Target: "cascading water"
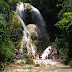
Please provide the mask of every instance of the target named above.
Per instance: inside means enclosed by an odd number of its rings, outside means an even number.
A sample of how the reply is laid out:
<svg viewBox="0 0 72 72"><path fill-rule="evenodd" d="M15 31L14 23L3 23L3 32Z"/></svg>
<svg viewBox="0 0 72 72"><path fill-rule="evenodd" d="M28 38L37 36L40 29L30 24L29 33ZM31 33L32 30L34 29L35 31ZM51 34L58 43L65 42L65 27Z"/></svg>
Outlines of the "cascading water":
<svg viewBox="0 0 72 72"><path fill-rule="evenodd" d="M45 59L46 55L48 58L48 54L50 54L50 51L52 47L50 46L48 47L44 50L44 51L41 56L42 58L40 59ZM49 49L50 49L50 50L49 51Z"/></svg>
<svg viewBox="0 0 72 72"><path fill-rule="evenodd" d="M45 37L46 39L46 40L50 41L49 35L47 34L46 29L46 27L45 29L46 25L42 16L38 9L34 7L31 5L32 15L33 20L37 27L39 33L39 37Z"/></svg>
<svg viewBox="0 0 72 72"><path fill-rule="evenodd" d="M26 44L28 53L29 55L29 46L30 34L28 30L26 28L25 24L21 18L20 19L23 25L24 29L23 34L24 34L21 42L22 43L21 46L21 52L23 48L24 39L26 42Z"/></svg>
<svg viewBox="0 0 72 72"><path fill-rule="evenodd" d="M20 19L22 23L24 28L22 42L21 40L21 45L20 52L23 52L23 46L25 41L26 45L27 48L28 54L30 53L30 46L31 48L32 51L31 51L34 57L35 57L35 51L32 44L31 39L30 33L27 29L24 22L25 22L25 18L26 14L25 14L27 11L28 7L28 5L29 5L30 8L29 8L31 12L32 16L33 20L32 18L34 24L36 25L39 38L40 37L45 37L49 42L50 40L49 36L46 31L46 30L45 26L46 27L45 23L38 9L37 9L31 5L30 4L27 5L25 7L26 9L24 9L24 5L22 2L20 2L17 7L17 14L18 14ZM48 55L49 51L49 47L47 48L46 48L41 57L43 58L41 59L45 59L45 56ZM26 10L26 11L25 12L25 10ZM26 7L27 7L27 8L26 8Z"/></svg>
<svg viewBox="0 0 72 72"><path fill-rule="evenodd" d="M27 25L29 23L29 24L32 24L32 23L36 25L38 34L39 37L43 37L46 38L46 40L50 41L50 38L46 30L46 25L42 16L41 13L39 12L39 10L28 3L25 3L25 7L26 9L25 8L24 15L25 15L24 20L26 22ZM29 20L27 24L27 20L26 19L27 19L27 16L29 16ZM30 11L30 13L27 12ZM32 19L30 20L30 19ZM30 22L29 22L30 21Z"/></svg>
<svg viewBox="0 0 72 72"><path fill-rule="evenodd" d="M17 12L19 16L20 20L22 23L24 29L23 33L23 37L21 43L21 45L20 52L24 53L23 52L23 50L24 40L26 43L27 50L29 55L30 51L29 49L31 45L31 47L32 53L35 58L34 54L35 56L35 51L34 50L31 42L30 41L30 37L31 39L30 34L30 33L27 29L23 20L21 19L23 19L24 7L23 3L21 2L19 6L17 7L19 7Z"/></svg>
<svg viewBox="0 0 72 72"><path fill-rule="evenodd" d="M32 45L32 44L31 42L32 53L35 59L35 53L34 49Z"/></svg>

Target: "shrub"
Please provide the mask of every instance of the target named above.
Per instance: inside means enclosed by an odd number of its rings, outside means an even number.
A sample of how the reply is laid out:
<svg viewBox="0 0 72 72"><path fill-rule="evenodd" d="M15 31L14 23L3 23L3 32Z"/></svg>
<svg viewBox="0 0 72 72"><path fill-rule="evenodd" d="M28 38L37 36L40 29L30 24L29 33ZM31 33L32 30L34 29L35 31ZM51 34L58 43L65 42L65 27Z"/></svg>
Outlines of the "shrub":
<svg viewBox="0 0 72 72"><path fill-rule="evenodd" d="M29 66L28 69L31 69L32 67L33 66Z"/></svg>
<svg viewBox="0 0 72 72"><path fill-rule="evenodd" d="M18 17L17 18L17 14L14 12L13 11L13 15L9 29L10 34L10 38L14 44L16 49L20 49L20 45L22 45L20 43L23 35L22 30L23 32L23 28L21 23Z"/></svg>
<svg viewBox="0 0 72 72"><path fill-rule="evenodd" d="M31 59L26 59L25 62L26 60L26 64L33 64L35 62Z"/></svg>
<svg viewBox="0 0 72 72"><path fill-rule="evenodd" d="M35 67L39 67L41 65L39 64L35 64Z"/></svg>
<svg viewBox="0 0 72 72"><path fill-rule="evenodd" d="M69 60L68 66L69 64L72 68L72 60L70 62Z"/></svg>
<svg viewBox="0 0 72 72"><path fill-rule="evenodd" d="M9 4L3 1L1 2L0 3L0 13L6 14L5 15L6 22L7 21L9 21L9 18L10 6L8 5Z"/></svg>
<svg viewBox="0 0 72 72"><path fill-rule="evenodd" d="M23 57L22 59L26 60L28 58Z"/></svg>
<svg viewBox="0 0 72 72"><path fill-rule="evenodd" d="M8 62L6 61L11 62L12 62L13 59L12 56L14 52L14 46L12 42L10 41L9 34L8 26L4 16L4 14L0 14L0 34L1 32L0 39L0 61L3 62Z"/></svg>
<svg viewBox="0 0 72 72"><path fill-rule="evenodd" d="M0 71L4 70L5 67L4 66L1 62L0 64Z"/></svg>

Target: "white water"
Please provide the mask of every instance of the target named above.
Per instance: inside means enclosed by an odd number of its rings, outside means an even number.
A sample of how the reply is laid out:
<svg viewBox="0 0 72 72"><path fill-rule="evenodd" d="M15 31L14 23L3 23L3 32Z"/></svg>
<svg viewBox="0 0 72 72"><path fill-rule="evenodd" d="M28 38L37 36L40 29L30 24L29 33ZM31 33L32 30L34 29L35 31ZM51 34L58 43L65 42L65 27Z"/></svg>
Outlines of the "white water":
<svg viewBox="0 0 72 72"><path fill-rule="evenodd" d="M31 39L30 33L27 29L23 20L22 21L24 10L24 6L22 2L19 6L18 4L19 8L18 6L18 14L21 21L24 29L23 33L23 37L21 43L20 53L21 51L23 54L23 47L25 41L26 43L26 45L27 49L29 55L30 51L29 49L31 45L31 47L33 56L35 57L35 52L33 48L32 43L30 41L30 37Z"/></svg>
<svg viewBox="0 0 72 72"><path fill-rule="evenodd" d="M32 13L33 20L36 25L37 25L37 29L39 33L39 34L40 37L44 37L48 40L50 41L50 38L48 34L47 33L46 29L46 25L42 16L38 9L36 8L31 5Z"/></svg>
<svg viewBox="0 0 72 72"><path fill-rule="evenodd" d="M21 43L21 47L20 51L23 52L23 49L24 41L26 41L26 45L28 53L29 55L30 51L29 49L30 49L31 46L32 53L35 58L35 53L32 43L30 41L30 37L31 39L30 34L30 33L27 29L23 20L24 18L24 6L22 2L20 3L22 4L18 4L18 11L17 12L20 17L20 19L23 25L24 30L23 33L23 37ZM32 6L31 5L33 19L37 27L38 33L39 31L39 36L41 37L45 37L47 40L51 40L50 39L46 31L45 24L45 23L39 11L39 10ZM50 47L46 48L41 57L43 58L41 59L45 59L46 55L47 57L49 53L50 53L49 48Z"/></svg>
<svg viewBox="0 0 72 72"><path fill-rule="evenodd" d="M32 44L31 42L32 53L35 59L35 53L34 49L32 45Z"/></svg>
<svg viewBox="0 0 72 72"><path fill-rule="evenodd" d="M26 28L25 24L21 18L19 17L22 23L24 28L22 41L21 40L21 44L22 42L20 51L21 52L23 53L23 49L24 41L25 39L26 43L28 53L29 55L29 46L30 34L28 30Z"/></svg>
<svg viewBox="0 0 72 72"><path fill-rule="evenodd" d="M23 19L24 7L23 3L21 3L19 4L21 5L17 4L18 11L17 12L21 19Z"/></svg>
<svg viewBox="0 0 72 72"><path fill-rule="evenodd" d="M50 54L51 46L47 47L44 51L41 56L42 58L40 59L45 59L46 55L48 58L48 54ZM49 49L50 49L50 50L49 51Z"/></svg>

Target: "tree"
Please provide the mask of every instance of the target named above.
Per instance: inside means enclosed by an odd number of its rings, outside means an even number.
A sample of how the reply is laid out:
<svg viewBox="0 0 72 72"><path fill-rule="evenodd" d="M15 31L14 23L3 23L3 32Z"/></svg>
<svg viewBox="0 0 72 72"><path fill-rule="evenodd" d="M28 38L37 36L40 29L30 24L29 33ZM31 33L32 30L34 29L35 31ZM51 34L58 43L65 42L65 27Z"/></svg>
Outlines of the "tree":
<svg viewBox="0 0 72 72"><path fill-rule="evenodd" d="M67 62L68 60L67 64L72 58L72 48L71 50L72 46L72 12L65 12L63 16L63 19L62 19L55 24L55 26L59 28L61 30L62 34L61 33L60 37L58 37L57 41L55 43L57 48L62 51L62 53L61 51L63 58L64 56L64 60L65 58Z"/></svg>
<svg viewBox="0 0 72 72"><path fill-rule="evenodd" d="M11 41L10 40L9 36L9 32L7 24L7 22L6 22L3 14L0 14L0 61L3 62L12 60L12 57L11 59L13 52L14 54L14 47Z"/></svg>
<svg viewBox="0 0 72 72"><path fill-rule="evenodd" d="M9 18L10 6L8 5L9 4L3 1L1 2L0 3L0 13L6 14L5 15L6 22L7 21L9 21Z"/></svg>
<svg viewBox="0 0 72 72"><path fill-rule="evenodd" d="M62 4L62 8L59 13L58 16L59 19L62 19L63 18L63 14L66 12L72 12L72 1L70 0L64 0Z"/></svg>

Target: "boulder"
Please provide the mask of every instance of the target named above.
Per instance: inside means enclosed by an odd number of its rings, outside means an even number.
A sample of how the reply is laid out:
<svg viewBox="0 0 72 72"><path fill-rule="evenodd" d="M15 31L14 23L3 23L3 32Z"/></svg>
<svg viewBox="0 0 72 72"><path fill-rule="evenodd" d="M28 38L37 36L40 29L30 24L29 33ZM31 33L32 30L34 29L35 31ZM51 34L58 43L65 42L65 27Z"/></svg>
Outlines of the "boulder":
<svg viewBox="0 0 72 72"><path fill-rule="evenodd" d="M31 36L38 36L37 28L36 25L32 24L28 24L27 27L28 31L30 32Z"/></svg>

